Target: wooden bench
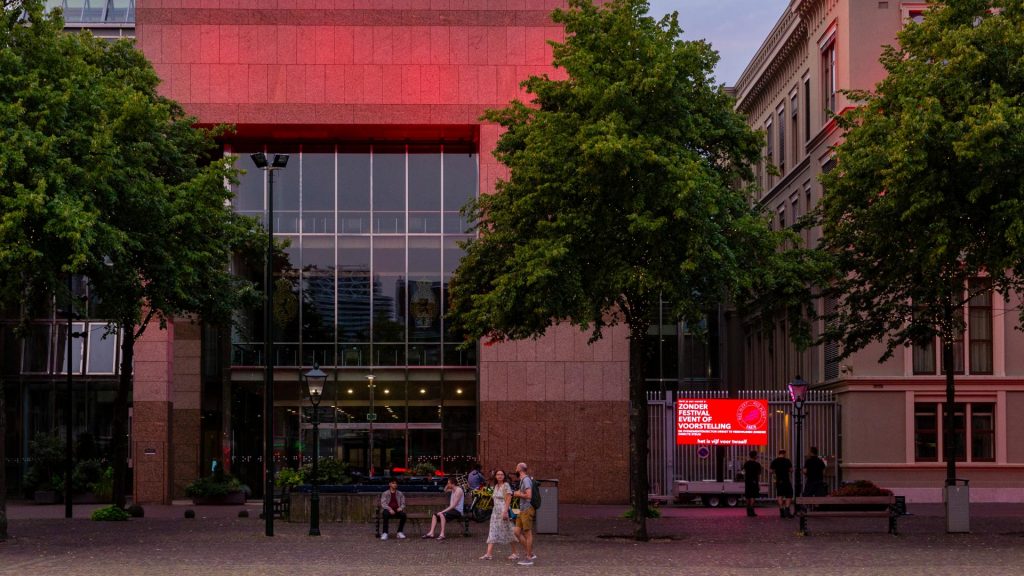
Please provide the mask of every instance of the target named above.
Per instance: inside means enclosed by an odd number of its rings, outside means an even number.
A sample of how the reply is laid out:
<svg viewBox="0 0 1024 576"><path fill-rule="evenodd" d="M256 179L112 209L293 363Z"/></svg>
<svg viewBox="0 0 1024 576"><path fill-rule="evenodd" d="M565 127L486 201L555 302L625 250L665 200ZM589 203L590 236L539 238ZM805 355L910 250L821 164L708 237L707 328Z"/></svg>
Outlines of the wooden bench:
<svg viewBox="0 0 1024 576"><path fill-rule="evenodd" d="M407 517L407 523L411 522L418 523L424 521L429 523L436 512L448 507L451 496L447 493L436 493L432 494L405 494L406 505L405 509ZM469 515L464 512L461 519L447 522L449 527L457 522L461 522L463 526L463 536L467 538L470 534L469 529ZM381 534L382 509L378 504L375 508L375 537L379 538ZM392 518L392 522L399 521Z"/></svg>
<svg viewBox="0 0 1024 576"><path fill-rule="evenodd" d="M883 517L888 518L888 533L897 535L897 519L899 515L896 505L896 498L893 494L888 496L840 496L818 497L796 497L794 502L799 520L799 532L802 536L807 534L807 517L818 517ZM833 509L832 506L880 507L885 507L880 509ZM826 506L823 510L820 506Z"/></svg>

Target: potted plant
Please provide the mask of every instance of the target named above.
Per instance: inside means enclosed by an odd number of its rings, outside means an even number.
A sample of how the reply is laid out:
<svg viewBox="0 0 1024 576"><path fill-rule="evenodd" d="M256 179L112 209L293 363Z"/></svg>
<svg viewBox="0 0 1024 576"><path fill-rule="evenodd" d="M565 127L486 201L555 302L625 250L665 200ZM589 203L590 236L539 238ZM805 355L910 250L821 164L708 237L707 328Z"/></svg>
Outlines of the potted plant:
<svg viewBox="0 0 1024 576"><path fill-rule="evenodd" d="M65 456L65 448L60 438L54 435L38 433L29 444L29 450L31 457L31 463L24 479L24 484L26 495L30 495L37 504L52 504L60 502L62 493L58 488L63 488L63 482L61 474L63 461Z"/></svg>
<svg viewBox="0 0 1024 576"><path fill-rule="evenodd" d="M218 470L214 475L200 478L188 485L185 489L186 495L192 498L195 505L233 505L245 503L248 487L235 478Z"/></svg>

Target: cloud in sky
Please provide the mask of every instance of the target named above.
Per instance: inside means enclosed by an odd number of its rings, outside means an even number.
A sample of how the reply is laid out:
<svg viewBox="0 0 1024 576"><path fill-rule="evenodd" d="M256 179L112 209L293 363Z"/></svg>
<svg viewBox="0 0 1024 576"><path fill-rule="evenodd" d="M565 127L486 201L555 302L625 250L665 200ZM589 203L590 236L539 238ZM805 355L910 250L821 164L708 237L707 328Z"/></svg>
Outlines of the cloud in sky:
<svg viewBox="0 0 1024 576"><path fill-rule="evenodd" d="M679 12L679 21L684 33L684 38L692 40L703 39L709 42L722 58L716 68L715 76L718 81L732 86L789 4L789 0L650 0L650 14L657 18L673 11Z"/></svg>

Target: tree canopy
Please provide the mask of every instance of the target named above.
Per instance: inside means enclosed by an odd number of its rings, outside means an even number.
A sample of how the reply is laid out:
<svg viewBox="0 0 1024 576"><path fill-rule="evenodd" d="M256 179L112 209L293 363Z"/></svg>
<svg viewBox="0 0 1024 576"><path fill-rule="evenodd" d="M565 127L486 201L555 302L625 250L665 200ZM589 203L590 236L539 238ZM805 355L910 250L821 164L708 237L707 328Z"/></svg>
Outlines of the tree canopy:
<svg viewBox="0 0 1024 576"><path fill-rule="evenodd" d="M849 355L878 340L886 344L885 360L898 348L940 338L943 345L943 364L947 379L947 406L954 405L952 344L965 327L963 306L977 294L994 288L1005 295L1020 291L1024 277L1024 106L1024 4L1019 0L948 0L934 3L921 23L909 23L898 37L899 46L885 48L881 60L888 76L871 92L851 92L863 105L838 119L846 140L836 148L836 169L822 177L826 192L818 209L824 235L823 248L835 258L837 275L832 293L838 303L828 318L826 337L840 344L842 355ZM951 421L947 421L948 481L955 477L954 440Z"/></svg>
<svg viewBox="0 0 1024 576"><path fill-rule="evenodd" d="M84 274L103 304L104 315L122 329L121 379L115 404L114 429L115 503L124 505L126 453L127 394L131 387L133 344L154 318L162 325L170 318L196 313L211 321L226 321L242 299L255 294L253 285L229 273L228 264L234 252L261 242L258 222L236 215L228 204L231 194L226 184L235 178L235 168L221 156L213 131L198 129L178 104L157 94L158 76L143 55L127 40L111 42L83 34L64 33L59 12L44 13L40 0L25 0L23 6L6 11L0 41L0 303L19 306L25 316L44 313L54 293L59 304L67 301L66 274Z"/></svg>
<svg viewBox="0 0 1024 576"><path fill-rule="evenodd" d="M494 195L483 195L468 208L478 230L451 282L451 318L469 337L499 340L537 337L558 322L571 322L600 339L602 328L625 321L630 329L631 468L637 537L646 539L646 402L642 368L644 339L659 302L664 301L677 319L699 320L715 306L760 284L775 261L782 236L771 232L764 217L752 207L750 189L737 186L752 179L751 165L759 158L762 140L733 109L732 99L710 79L718 55L704 42L683 41L676 13L657 21L647 15L647 1L613 0L598 7L589 0L569 0L567 9L554 11L553 20L565 25L566 42L554 44L554 66L565 70L566 80L532 76L523 84L533 100L528 104L517 101L484 116L505 128L494 153L510 170L509 179L498 182Z"/></svg>

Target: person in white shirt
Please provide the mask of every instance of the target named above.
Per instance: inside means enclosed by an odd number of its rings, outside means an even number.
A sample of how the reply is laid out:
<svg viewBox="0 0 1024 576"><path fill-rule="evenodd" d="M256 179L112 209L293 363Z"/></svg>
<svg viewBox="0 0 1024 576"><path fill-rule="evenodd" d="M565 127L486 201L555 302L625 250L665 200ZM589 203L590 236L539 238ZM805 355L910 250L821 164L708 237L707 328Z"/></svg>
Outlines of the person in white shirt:
<svg viewBox="0 0 1024 576"><path fill-rule="evenodd" d="M457 483L454 477L450 476L447 480L445 491L451 493L449 506L433 515L430 529L428 533L421 537L427 539L434 538L435 529L440 522L440 530L436 540L442 541L445 540L445 531L447 520L458 519L462 517L465 496L464 491Z"/></svg>

